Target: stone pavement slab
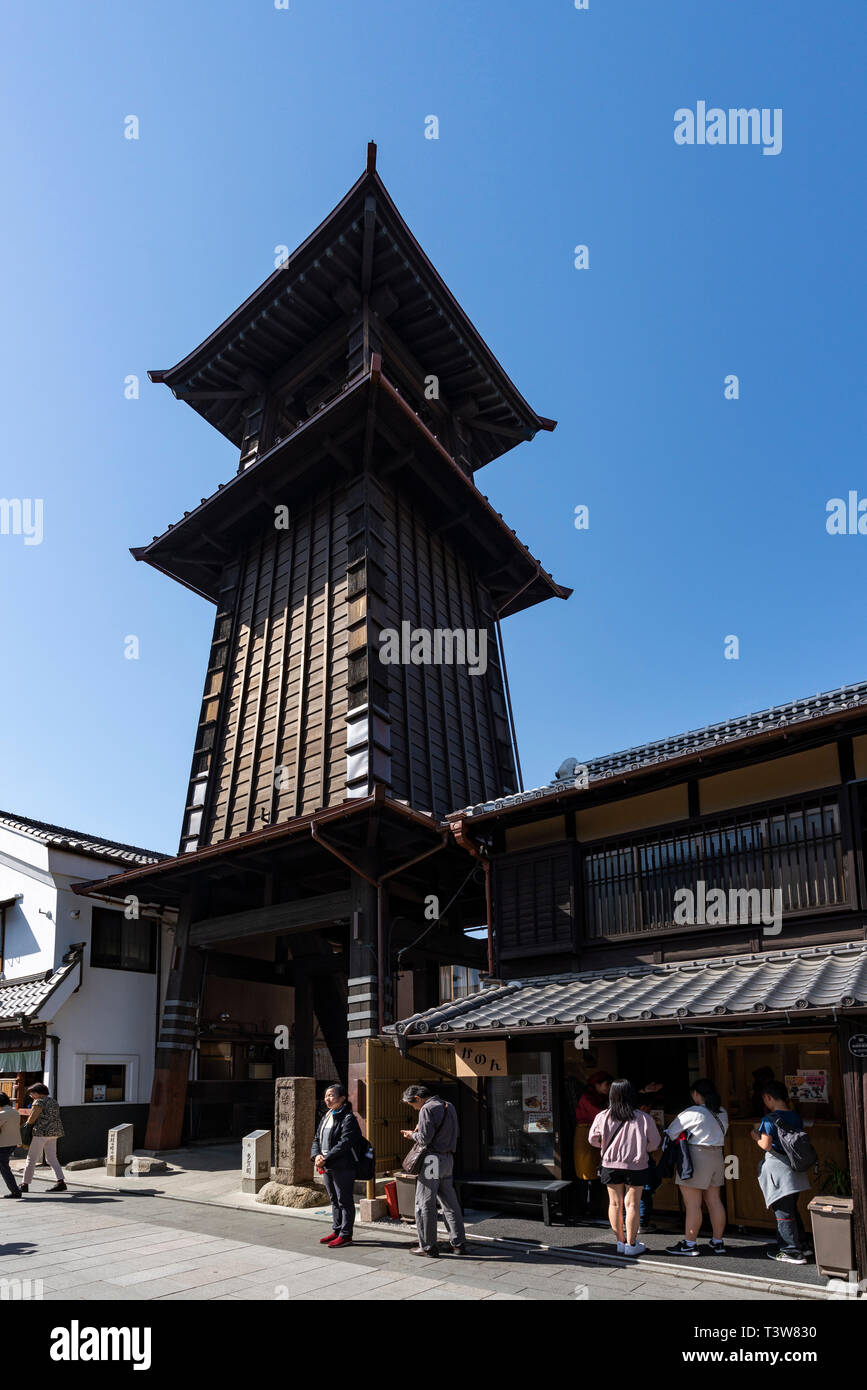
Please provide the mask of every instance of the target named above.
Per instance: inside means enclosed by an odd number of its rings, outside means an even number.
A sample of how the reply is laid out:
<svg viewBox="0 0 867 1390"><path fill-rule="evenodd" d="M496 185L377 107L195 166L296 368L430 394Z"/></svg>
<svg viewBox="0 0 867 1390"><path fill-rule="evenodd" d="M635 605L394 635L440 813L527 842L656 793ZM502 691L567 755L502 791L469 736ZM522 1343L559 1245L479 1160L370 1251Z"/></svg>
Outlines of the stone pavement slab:
<svg viewBox="0 0 867 1390"><path fill-rule="evenodd" d="M503 1242L472 1242L467 1256L442 1255L437 1262L410 1256L411 1236L407 1230L360 1227L354 1244L338 1252L327 1252L317 1243L325 1223L308 1219L277 1221L264 1216L265 1208L245 1212L210 1203L170 1201L127 1188L123 1192L48 1200L43 1198L8 1204L0 1234L0 1278L42 1278L45 1300L149 1302L170 1301L570 1301L693 1300L708 1297L732 1299L743 1294L755 1300L792 1301L776 1296L668 1274L661 1269L553 1255Z"/></svg>

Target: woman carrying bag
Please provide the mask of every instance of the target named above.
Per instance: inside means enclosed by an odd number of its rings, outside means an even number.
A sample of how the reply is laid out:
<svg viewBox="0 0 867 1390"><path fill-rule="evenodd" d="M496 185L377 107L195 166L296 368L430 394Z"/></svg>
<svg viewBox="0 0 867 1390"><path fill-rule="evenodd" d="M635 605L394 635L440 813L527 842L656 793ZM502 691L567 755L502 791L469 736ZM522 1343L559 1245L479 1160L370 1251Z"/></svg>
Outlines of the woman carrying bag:
<svg viewBox="0 0 867 1390"><path fill-rule="evenodd" d="M666 1133L673 1141L685 1132L692 1169L691 1176L676 1174L675 1181L681 1191L685 1209L685 1238L666 1248L666 1253L691 1257L700 1255L697 1240L702 1221L702 1201L706 1206L712 1225L711 1254L725 1254L724 1235L727 1217L720 1193L724 1182L724 1143L728 1125L728 1117L713 1083L705 1077L694 1083L691 1092L693 1104L682 1111L668 1127Z"/></svg>
<svg viewBox="0 0 867 1390"><path fill-rule="evenodd" d="M59 1106L43 1083L36 1083L27 1089L32 1102L27 1123L32 1132L32 1136L20 1191L27 1193L38 1161L43 1155L55 1174L55 1185L45 1190L49 1193L67 1192L63 1171L57 1157L57 1143L65 1134Z"/></svg>
<svg viewBox="0 0 867 1390"><path fill-rule="evenodd" d="M640 1108L638 1095L629 1080L621 1079L611 1082L608 1108L597 1115L590 1128L589 1143L600 1150L600 1164L598 1176L608 1189L609 1201L609 1221L617 1242L617 1253L636 1257L645 1252L646 1246L638 1240L641 1192L650 1180L649 1153L660 1145L661 1139L655 1122L651 1116Z"/></svg>

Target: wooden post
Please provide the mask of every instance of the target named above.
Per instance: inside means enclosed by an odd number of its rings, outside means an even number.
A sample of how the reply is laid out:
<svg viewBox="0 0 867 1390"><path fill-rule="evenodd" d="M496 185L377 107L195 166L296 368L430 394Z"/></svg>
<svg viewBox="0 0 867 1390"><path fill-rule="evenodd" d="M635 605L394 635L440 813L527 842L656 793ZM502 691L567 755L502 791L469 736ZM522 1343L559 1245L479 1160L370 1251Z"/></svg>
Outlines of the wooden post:
<svg viewBox="0 0 867 1390"><path fill-rule="evenodd" d="M854 1211L853 1227L855 1256L859 1278L867 1278L867 1059L853 1055L849 1048L849 1039L856 1034L867 1034L867 1019L847 1018L839 1022L840 1058L843 1087L843 1095Z"/></svg>
<svg viewBox="0 0 867 1390"><path fill-rule="evenodd" d="M303 957L298 955L295 960L294 1012L294 1038L295 1044L293 1074L297 1076L310 1077L314 1076L314 1025L313 992L311 977L303 965Z"/></svg>
<svg viewBox="0 0 867 1390"><path fill-rule="evenodd" d="M158 1044L145 1147L154 1150L178 1148L181 1144L191 1060L196 1046L196 1033L204 964L204 953L190 945L190 932L195 901L192 895L184 899L179 913L172 964L169 976Z"/></svg>

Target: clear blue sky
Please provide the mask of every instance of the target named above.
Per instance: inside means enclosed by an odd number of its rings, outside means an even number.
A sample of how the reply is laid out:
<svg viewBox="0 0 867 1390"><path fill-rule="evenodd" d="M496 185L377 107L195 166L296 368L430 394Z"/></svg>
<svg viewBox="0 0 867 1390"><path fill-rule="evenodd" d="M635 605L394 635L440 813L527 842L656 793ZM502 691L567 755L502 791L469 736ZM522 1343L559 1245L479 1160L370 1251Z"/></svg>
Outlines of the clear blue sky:
<svg viewBox="0 0 867 1390"><path fill-rule="evenodd" d="M2 17L2 363L4 441L0 496L44 499L44 543L0 535L1 682L0 807L155 848L175 850L212 623L212 606L130 557L128 547L146 542L236 471L234 449L188 408L146 380L147 368L172 366L271 273L275 245L299 243L362 172L367 139L378 141L380 174L419 240L528 400L560 425L489 467L477 480L536 555L575 595L507 620L505 632L527 786L546 781L564 756L588 757L866 677L864 629L867 537L827 535L825 502L867 486L864 453L866 7L862 0L727 0L591 0L587 13L565 0L292 0L286 12L266 0L93 0L39 5L11 0ZM768 158L757 147L678 147L673 138L675 109L713 105L783 108L783 152ZM590 246L590 270L573 269L575 244ZM723 399L725 374L740 376L740 400ZM590 531L574 530L574 507L590 505ZM124 377L141 377L141 399L124 400ZM124 117L140 117L140 141L123 139ZM740 637L740 660L723 659L726 635ZM424 139L424 118L439 116L440 140ZM139 636L140 660L124 659L126 635Z"/></svg>

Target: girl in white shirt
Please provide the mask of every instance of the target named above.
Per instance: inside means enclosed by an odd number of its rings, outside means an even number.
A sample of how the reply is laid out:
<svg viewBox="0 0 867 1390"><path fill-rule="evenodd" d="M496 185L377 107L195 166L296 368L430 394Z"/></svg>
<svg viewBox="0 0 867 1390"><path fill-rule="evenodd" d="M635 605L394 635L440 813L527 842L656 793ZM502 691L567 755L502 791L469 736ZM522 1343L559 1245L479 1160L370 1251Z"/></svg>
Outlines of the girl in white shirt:
<svg viewBox="0 0 867 1390"><path fill-rule="evenodd" d="M677 1175L675 1181L681 1190L685 1207L685 1238L666 1249L667 1253L689 1256L698 1256L697 1236L702 1222L702 1201L706 1205L712 1226L711 1254L725 1254L724 1235L727 1216L721 1198L721 1189L724 1182L724 1141L728 1126L728 1117L713 1082L705 1078L696 1081L691 1092L693 1104L682 1111L665 1131L673 1140L682 1132L686 1132L694 1174L687 1180Z"/></svg>

